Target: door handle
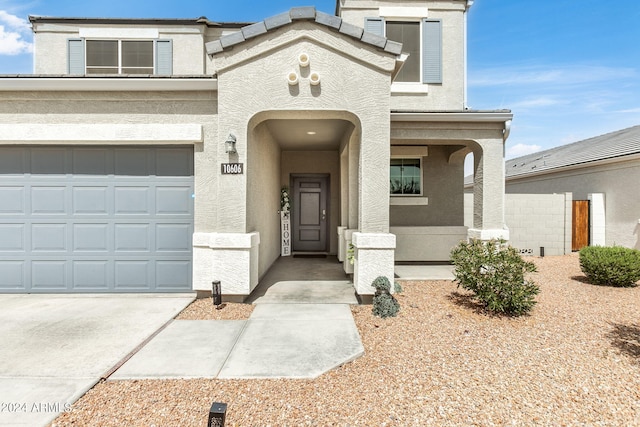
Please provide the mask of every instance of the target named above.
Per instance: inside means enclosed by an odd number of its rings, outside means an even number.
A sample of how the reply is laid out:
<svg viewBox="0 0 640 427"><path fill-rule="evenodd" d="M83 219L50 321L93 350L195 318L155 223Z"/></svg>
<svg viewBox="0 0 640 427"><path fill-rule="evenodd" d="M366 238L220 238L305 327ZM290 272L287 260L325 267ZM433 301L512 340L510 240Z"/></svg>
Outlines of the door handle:
<svg viewBox="0 0 640 427"><path fill-rule="evenodd" d="M326 210L324 209L322 209L322 220L325 220L326 218Z"/></svg>

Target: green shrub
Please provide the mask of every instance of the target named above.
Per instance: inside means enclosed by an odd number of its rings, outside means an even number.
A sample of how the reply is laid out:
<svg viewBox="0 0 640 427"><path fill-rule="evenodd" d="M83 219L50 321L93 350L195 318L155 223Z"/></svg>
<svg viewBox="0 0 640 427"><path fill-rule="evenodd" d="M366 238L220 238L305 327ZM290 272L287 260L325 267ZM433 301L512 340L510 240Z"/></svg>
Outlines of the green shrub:
<svg viewBox="0 0 640 427"><path fill-rule="evenodd" d="M640 251L632 249L617 246L611 247L590 246L580 250L579 255L579 259L582 272L586 275L590 283L598 285L614 286L619 287L627 287L636 286L636 282L640 279Z"/></svg>
<svg viewBox="0 0 640 427"><path fill-rule="evenodd" d="M538 286L533 282L525 279L525 274L537 270L533 263L524 261L515 248L508 246L504 240L492 240L488 241L472 240L468 242L462 242L451 251L451 259L455 266L454 274L459 287L474 292L474 298L486 307L490 312L514 315L521 315L530 311L536 303L535 297L540 291Z"/></svg>
<svg viewBox="0 0 640 427"><path fill-rule="evenodd" d="M373 307L372 311L374 315L382 318L395 317L399 311L400 307L398 302L390 292L391 284L388 278L384 276L378 276L373 282L371 286L375 288L376 290L373 300Z"/></svg>

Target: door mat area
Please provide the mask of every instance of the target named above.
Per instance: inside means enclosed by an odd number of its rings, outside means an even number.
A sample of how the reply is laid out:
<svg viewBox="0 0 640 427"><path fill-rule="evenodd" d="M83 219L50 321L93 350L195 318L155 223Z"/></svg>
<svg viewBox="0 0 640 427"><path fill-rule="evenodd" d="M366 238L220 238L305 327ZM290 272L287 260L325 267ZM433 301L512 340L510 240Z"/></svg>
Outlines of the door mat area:
<svg viewBox="0 0 640 427"><path fill-rule="evenodd" d="M293 254L293 257L296 258L325 258L328 256L325 254Z"/></svg>

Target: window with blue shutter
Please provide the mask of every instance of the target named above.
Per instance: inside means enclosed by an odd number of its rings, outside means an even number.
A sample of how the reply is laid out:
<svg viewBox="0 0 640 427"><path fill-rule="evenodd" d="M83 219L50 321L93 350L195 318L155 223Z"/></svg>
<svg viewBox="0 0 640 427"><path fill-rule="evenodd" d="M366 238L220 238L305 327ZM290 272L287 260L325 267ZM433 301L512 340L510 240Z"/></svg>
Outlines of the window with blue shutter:
<svg viewBox="0 0 640 427"><path fill-rule="evenodd" d="M85 74L85 48L83 39L68 39L68 74Z"/></svg>
<svg viewBox="0 0 640 427"><path fill-rule="evenodd" d="M172 40L156 40L156 64L155 74L162 75L172 75Z"/></svg>
<svg viewBox="0 0 640 427"><path fill-rule="evenodd" d="M422 79L423 83L442 83L442 22L439 20L433 20L423 19L422 40L423 64L423 74Z"/></svg>

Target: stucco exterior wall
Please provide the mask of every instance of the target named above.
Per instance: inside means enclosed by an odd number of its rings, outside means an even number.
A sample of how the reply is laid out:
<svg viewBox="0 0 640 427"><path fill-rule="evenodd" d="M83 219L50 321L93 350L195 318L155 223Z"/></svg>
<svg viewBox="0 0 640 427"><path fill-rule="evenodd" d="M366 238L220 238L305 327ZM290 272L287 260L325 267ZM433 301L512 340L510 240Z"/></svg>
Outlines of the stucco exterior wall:
<svg viewBox="0 0 640 427"><path fill-rule="evenodd" d="M281 152L279 146L263 123L255 128L252 133L249 144L250 149L247 161L247 232L259 231L261 243L259 247L258 276L262 277L269 267L280 256L280 217L279 213L280 207L280 164ZM222 180L230 176L221 176Z"/></svg>
<svg viewBox="0 0 640 427"><path fill-rule="evenodd" d="M340 165L338 151L282 151L281 185L291 187L290 180L291 174L310 173L329 174L330 195L329 204L329 252L332 254L337 254L337 228L340 223Z"/></svg>
<svg viewBox="0 0 640 427"><path fill-rule="evenodd" d="M427 93L404 93L392 87L391 106L392 110L408 111L417 110L443 111L448 110L460 110L464 109L465 61L464 20L465 2L459 1L379 1L342 0L340 4L340 15L345 21L364 29L366 17L380 17L380 7L427 9L428 13L425 19L442 19L442 52L443 80L442 84L433 84L423 85Z"/></svg>
<svg viewBox="0 0 640 427"><path fill-rule="evenodd" d="M582 168L507 181L506 193L551 193L572 192L574 200L587 200L590 193L605 193L605 239L606 245L620 245L640 249L640 200L637 183L640 182L640 159L627 160L614 163L588 166Z"/></svg>
<svg viewBox="0 0 640 427"><path fill-rule="evenodd" d="M67 39L81 37L82 28L91 28L91 26L75 26L59 24L38 24L34 37L35 44L34 59L34 73L39 74L68 74ZM157 31L158 39L172 39L173 51L173 75L194 75L205 74L204 31L204 25L202 26L142 26L142 28ZM107 28L103 26L96 25L92 28L104 28L105 35L101 38L127 39L133 37L125 35L128 29L121 27ZM52 55L51 52L58 52Z"/></svg>
<svg viewBox="0 0 640 427"><path fill-rule="evenodd" d="M390 205L390 226L462 226L464 221L463 183L463 161L455 161L449 162L450 146L428 146L428 156L422 158L423 174L423 193L428 199L428 205Z"/></svg>
<svg viewBox="0 0 640 427"><path fill-rule="evenodd" d="M305 117L347 119L361 128L363 142L360 152L360 173L364 182L360 202L360 230L366 232L388 232L388 201L379 197L380 191L388 193L389 131L389 76L395 61L393 56L361 45L355 46L351 39L308 22L296 22L282 29L272 31L268 39L258 38L245 42L242 49L235 49L218 54L214 58L214 65L218 72L219 102L219 139L223 140L228 132L233 131L238 137L239 162L246 161L247 123L261 113L264 120L271 118L293 118L296 113ZM231 210L221 207L218 216L218 230L232 232L245 230L246 213L242 206L246 197L242 175L236 181L229 181L219 186L219 193L228 195ZM304 51L312 59L308 71L298 66L298 55ZM299 84L291 87L285 77L293 70L301 74ZM308 77L309 70L319 73L322 82L317 86L310 86ZM223 147L219 147L221 159Z"/></svg>

